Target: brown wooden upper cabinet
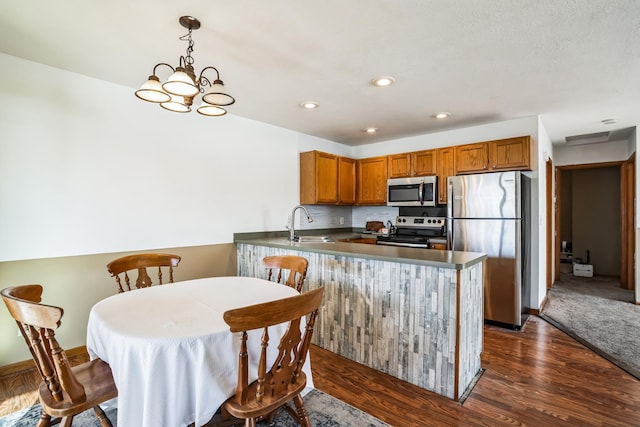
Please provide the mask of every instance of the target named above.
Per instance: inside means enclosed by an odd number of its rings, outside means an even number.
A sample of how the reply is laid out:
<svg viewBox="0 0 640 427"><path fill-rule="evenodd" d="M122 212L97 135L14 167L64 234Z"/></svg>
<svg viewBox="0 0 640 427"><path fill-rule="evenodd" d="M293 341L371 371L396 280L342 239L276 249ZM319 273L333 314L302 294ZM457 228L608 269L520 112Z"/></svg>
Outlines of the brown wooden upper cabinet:
<svg viewBox="0 0 640 427"><path fill-rule="evenodd" d="M354 159L343 157L338 157L338 190L339 204L345 204L352 205L356 203L356 160Z"/></svg>
<svg viewBox="0 0 640 427"><path fill-rule="evenodd" d="M437 174L436 165L437 155L435 150L423 150L425 151L388 155L388 178L399 178L415 176L429 176Z"/></svg>
<svg viewBox="0 0 640 427"><path fill-rule="evenodd" d="M428 176L437 175L437 150L433 149L434 150L427 150L415 152L411 153L412 175L415 176Z"/></svg>
<svg viewBox="0 0 640 427"><path fill-rule="evenodd" d="M388 164L388 178L402 178L411 176L412 171L411 162L412 157L410 153L404 153L398 154L389 155L387 160Z"/></svg>
<svg viewBox="0 0 640 427"><path fill-rule="evenodd" d="M489 158L489 144L485 142L486 143L478 143L456 146L455 147L455 161L456 174L483 172L488 170Z"/></svg>
<svg viewBox="0 0 640 427"><path fill-rule="evenodd" d="M492 141L490 148L490 166L492 170L532 170L531 155L531 140L530 136L523 136L521 137L511 138L500 140Z"/></svg>
<svg viewBox="0 0 640 427"><path fill-rule="evenodd" d="M531 161L531 139L529 135L520 137L456 146L455 149L455 168L456 174L460 174L508 170L531 170L532 166Z"/></svg>
<svg viewBox="0 0 640 427"><path fill-rule="evenodd" d="M300 204L355 204L355 183L356 173L355 175L356 164L355 160L319 151L300 153Z"/></svg>
<svg viewBox="0 0 640 427"><path fill-rule="evenodd" d="M438 204L447 204L447 177L455 175L455 164L454 147L437 148L437 174Z"/></svg>
<svg viewBox="0 0 640 427"><path fill-rule="evenodd" d="M357 204L362 205L382 205L386 204L387 177L388 161L388 156L383 156L379 157L367 158L357 160Z"/></svg>

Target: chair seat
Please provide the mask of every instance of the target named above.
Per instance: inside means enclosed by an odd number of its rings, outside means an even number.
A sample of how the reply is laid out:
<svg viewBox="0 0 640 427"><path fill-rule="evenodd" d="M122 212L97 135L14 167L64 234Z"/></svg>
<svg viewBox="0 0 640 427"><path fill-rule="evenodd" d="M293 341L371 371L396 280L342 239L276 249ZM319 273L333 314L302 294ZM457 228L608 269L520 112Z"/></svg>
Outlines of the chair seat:
<svg viewBox="0 0 640 427"><path fill-rule="evenodd" d="M289 387L286 393L283 393L279 396L273 398L264 394L261 402L249 401L244 405L239 405L236 401L234 396L230 397L223 405L228 412L234 417L243 419L250 418L257 418L265 413L269 413L274 411L292 399L292 395L296 395L302 392L306 386L306 375L301 370L297 383ZM254 397L258 383L255 382L249 386L247 393Z"/></svg>
<svg viewBox="0 0 640 427"><path fill-rule="evenodd" d="M78 380L84 387L86 395L86 400L81 403L76 402L72 403L66 398L61 401L56 401L48 390L44 381L40 385L39 394L41 403L46 412L51 415L57 417L69 416L69 408L73 407L76 414L92 408L99 404L118 396L118 391L114 384L111 370L108 364L98 358L93 360L70 368Z"/></svg>

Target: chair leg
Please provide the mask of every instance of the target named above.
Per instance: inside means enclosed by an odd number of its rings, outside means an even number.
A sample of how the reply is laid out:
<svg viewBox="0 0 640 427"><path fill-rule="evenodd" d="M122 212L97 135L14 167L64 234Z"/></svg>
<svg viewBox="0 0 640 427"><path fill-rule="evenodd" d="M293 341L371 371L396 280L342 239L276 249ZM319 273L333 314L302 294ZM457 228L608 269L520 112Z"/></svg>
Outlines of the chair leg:
<svg viewBox="0 0 640 427"><path fill-rule="evenodd" d="M256 427L256 419L254 418L247 418L245 421L245 427Z"/></svg>
<svg viewBox="0 0 640 427"><path fill-rule="evenodd" d="M97 419L99 420L101 426L104 427L113 427L111 422L106 415L104 411L100 406L97 406L93 408Z"/></svg>
<svg viewBox="0 0 640 427"><path fill-rule="evenodd" d="M302 427L311 427L310 421L302 398L299 394L294 397L293 401L295 405L299 421Z"/></svg>
<svg viewBox="0 0 640 427"><path fill-rule="evenodd" d="M37 427L49 427L51 424L51 416L46 413L47 412L42 411L41 417L40 417L38 422Z"/></svg>
<svg viewBox="0 0 640 427"><path fill-rule="evenodd" d="M71 427L72 425L73 420L73 416L67 416L69 417L64 417L61 419L60 426L63 427Z"/></svg>

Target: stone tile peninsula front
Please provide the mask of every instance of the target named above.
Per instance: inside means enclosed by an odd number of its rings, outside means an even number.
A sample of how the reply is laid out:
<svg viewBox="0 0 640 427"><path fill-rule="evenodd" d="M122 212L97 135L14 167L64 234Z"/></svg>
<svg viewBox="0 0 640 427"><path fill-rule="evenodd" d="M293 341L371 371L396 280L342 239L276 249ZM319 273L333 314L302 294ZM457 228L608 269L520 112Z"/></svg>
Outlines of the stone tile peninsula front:
<svg viewBox="0 0 640 427"><path fill-rule="evenodd" d="M303 291L325 287L324 300L314 331L313 343L342 356L451 399L460 400L471 387L481 372L480 357L483 345L483 266L484 254L415 249L393 250L389 247L351 243L306 245L290 244L279 239L264 239L256 241L236 239L238 276L264 277L266 273L261 261L265 256L291 254L308 258L309 268Z"/></svg>

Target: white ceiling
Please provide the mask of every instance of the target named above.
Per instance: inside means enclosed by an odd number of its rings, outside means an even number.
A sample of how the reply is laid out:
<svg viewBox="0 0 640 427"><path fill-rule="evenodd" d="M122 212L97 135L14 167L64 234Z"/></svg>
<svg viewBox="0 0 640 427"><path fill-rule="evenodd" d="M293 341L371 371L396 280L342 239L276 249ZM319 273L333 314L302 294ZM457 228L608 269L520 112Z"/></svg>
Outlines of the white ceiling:
<svg viewBox="0 0 640 427"><path fill-rule="evenodd" d="M563 144L566 136L617 130L640 125L640 1L636 0L314 0L191 0L186 2L139 0L3 0L0 6L0 52L130 87L133 92L144 82L158 61L176 65L188 46L177 38L188 32L177 23L181 15L193 15L203 23L193 34L196 72L209 65L217 67L228 91L237 99L229 113L350 145L356 145L539 114L554 144ZM388 88L377 88L369 83L374 77L392 75L397 82ZM321 106L312 112L299 107L300 101L316 100ZM453 113L449 120L436 120L430 116L442 110ZM381 129L377 134L365 134L362 129L369 126ZM600 121L614 118L617 123L605 126Z"/></svg>

